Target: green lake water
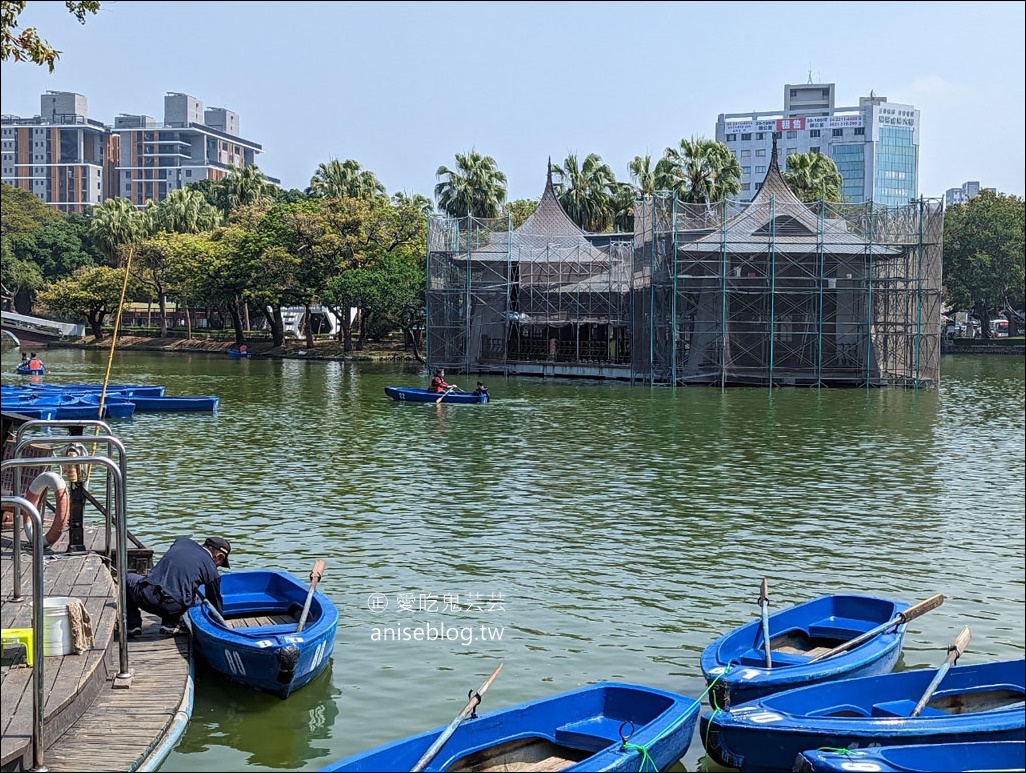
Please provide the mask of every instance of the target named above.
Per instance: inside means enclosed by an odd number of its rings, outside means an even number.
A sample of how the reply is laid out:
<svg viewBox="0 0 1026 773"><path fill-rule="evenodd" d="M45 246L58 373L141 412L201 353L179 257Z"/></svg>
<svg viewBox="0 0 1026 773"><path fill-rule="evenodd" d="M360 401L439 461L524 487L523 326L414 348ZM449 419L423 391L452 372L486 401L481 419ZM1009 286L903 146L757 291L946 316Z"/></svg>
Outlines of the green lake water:
<svg viewBox="0 0 1026 773"><path fill-rule="evenodd" d="M856 592L915 601L943 592L945 604L909 624L900 668L936 667L963 624L974 635L962 663L1024 656L1024 487L1026 483L1026 379L1022 357L943 357L940 388L933 390L647 388L613 384L488 378L493 403L471 406L396 403L384 396L385 385L426 386L427 373L417 367L295 360L232 360L222 355L117 354L110 380L164 384L168 395L219 395L217 414L143 414L112 425L128 449L128 527L159 556L176 535L223 534L233 542L233 569L282 568L306 579L316 558L328 561L320 588L338 604L341 616L331 670L285 701L253 693L199 668L191 724L161 770L310 770L387 741L448 723L500 661L505 667L485 697L481 712L605 680L637 682L698 697L704 690L698 655L720 633L758 617L758 583L768 578L771 610L831 592ZM107 359L102 352L59 349L44 352L48 383L102 381ZM687 771L703 768L702 744L696 737L683 763ZM4 383L15 383L16 352L3 354ZM374 593L389 602L385 611L369 608ZM449 374L450 379L469 390L474 378Z"/></svg>

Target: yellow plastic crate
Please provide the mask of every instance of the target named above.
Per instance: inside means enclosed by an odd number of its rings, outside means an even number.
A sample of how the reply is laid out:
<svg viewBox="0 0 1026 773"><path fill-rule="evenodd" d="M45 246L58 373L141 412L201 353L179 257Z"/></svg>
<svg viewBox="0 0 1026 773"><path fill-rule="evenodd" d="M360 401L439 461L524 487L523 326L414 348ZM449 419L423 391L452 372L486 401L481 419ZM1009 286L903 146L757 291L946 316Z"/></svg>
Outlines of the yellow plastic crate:
<svg viewBox="0 0 1026 773"><path fill-rule="evenodd" d="M24 643L27 651L26 661L28 665L33 665L33 632L31 628L19 628L15 629L3 629L0 632L0 643L4 648L9 643L21 642Z"/></svg>

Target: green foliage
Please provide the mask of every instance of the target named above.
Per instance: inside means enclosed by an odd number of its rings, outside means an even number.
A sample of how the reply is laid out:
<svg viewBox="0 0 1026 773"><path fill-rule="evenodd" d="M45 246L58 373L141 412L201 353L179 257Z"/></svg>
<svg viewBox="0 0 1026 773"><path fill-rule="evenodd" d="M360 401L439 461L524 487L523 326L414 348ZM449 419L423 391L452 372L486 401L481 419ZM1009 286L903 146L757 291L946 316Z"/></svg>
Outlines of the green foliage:
<svg viewBox="0 0 1026 773"><path fill-rule="evenodd" d="M834 161L826 155L816 152L797 153L787 156L786 163L787 171L783 174L783 178L793 193L803 202L810 202L824 200L828 202L840 202L843 179Z"/></svg>
<svg viewBox="0 0 1026 773"><path fill-rule="evenodd" d="M61 53L39 36L35 28L30 27L18 32L20 14L24 11L27 4L26 0L3 0L0 4L0 34L0 60L29 61L39 65L46 64L52 74L55 69L55 64ZM101 4L96 0L66 0L65 4L69 12L73 14L80 23L85 24L87 14L97 14Z"/></svg>
<svg viewBox="0 0 1026 773"><path fill-rule="evenodd" d="M498 169L495 159L490 156L484 156L473 149L468 153L455 155L456 169L440 166L436 171L436 178L442 180L436 184L434 191L440 210L453 217L494 218L498 216L506 199L507 176Z"/></svg>
<svg viewBox="0 0 1026 773"><path fill-rule="evenodd" d="M75 270L70 277L65 277L40 290L37 300L45 311L54 315L83 320L89 324L98 341L103 338L102 324L104 317L118 310L123 287L125 270L106 266L84 266ZM130 287L125 299L134 297L136 288Z"/></svg>
<svg viewBox="0 0 1026 773"><path fill-rule="evenodd" d="M343 162L334 159L325 163L321 163L311 179L307 193L311 196L329 198L351 198L369 200L387 195L385 187L372 172L363 169L357 161L349 159Z"/></svg>
<svg viewBox="0 0 1026 773"><path fill-rule="evenodd" d="M578 225L589 232L602 232L612 226L614 218L613 197L617 187L615 177L610 167L603 163L600 156L594 153L588 155L580 165L575 154L568 155L563 165L553 167L554 186L560 203L566 213Z"/></svg>
<svg viewBox="0 0 1026 773"><path fill-rule="evenodd" d="M129 200L122 198L110 198L91 209L87 232L95 248L102 254L109 264L114 265L118 263L123 249L142 238L148 233L149 223L147 216L136 208Z"/></svg>
<svg viewBox="0 0 1026 773"><path fill-rule="evenodd" d="M952 206L945 210L943 249L943 272L946 302L956 308L971 309L984 323L984 331L987 336L986 322L1002 308L1022 309L1024 300L1024 268L1026 208L1022 197L982 191L966 203Z"/></svg>
<svg viewBox="0 0 1026 773"><path fill-rule="evenodd" d="M149 222L148 230L152 233L164 232L186 234L210 230L220 224L222 218L220 210L209 203L202 193L188 188L172 190L162 201L149 207L146 212Z"/></svg>
<svg viewBox="0 0 1026 773"><path fill-rule="evenodd" d="M733 153L722 143L704 138L682 139L677 147L668 147L655 171L656 182L660 189L674 191L681 201L692 203L717 203L740 193L741 167Z"/></svg>
<svg viewBox="0 0 1026 773"><path fill-rule="evenodd" d="M533 199L518 199L504 205L502 213L503 216L509 216L512 229L514 230L520 227L534 212L539 204L539 200Z"/></svg>

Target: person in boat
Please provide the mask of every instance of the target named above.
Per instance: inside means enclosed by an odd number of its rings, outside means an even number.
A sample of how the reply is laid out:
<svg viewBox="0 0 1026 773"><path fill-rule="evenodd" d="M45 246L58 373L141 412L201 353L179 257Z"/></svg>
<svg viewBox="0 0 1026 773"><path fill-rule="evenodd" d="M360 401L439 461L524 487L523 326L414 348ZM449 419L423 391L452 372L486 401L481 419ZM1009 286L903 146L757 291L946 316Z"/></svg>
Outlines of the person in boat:
<svg viewBox="0 0 1026 773"><path fill-rule="evenodd" d="M29 359L29 356L27 352L21 352L21 365L27 367Z"/></svg>
<svg viewBox="0 0 1026 773"><path fill-rule="evenodd" d="M38 357L36 352L32 352L28 361L27 366L29 370L40 370L44 367L42 361Z"/></svg>
<svg viewBox="0 0 1026 773"><path fill-rule="evenodd" d="M239 350L240 354L244 355L248 352L248 348L246 344L242 344L239 346Z"/></svg>
<svg viewBox="0 0 1026 773"><path fill-rule="evenodd" d="M431 380L429 388L429 392L440 393L457 389L455 385L448 384L445 380L445 372L443 368L439 368L435 372Z"/></svg>
<svg viewBox="0 0 1026 773"><path fill-rule="evenodd" d="M486 387L482 381L477 381L476 388L473 394L477 396L488 396L488 391Z"/></svg>
<svg viewBox="0 0 1026 773"><path fill-rule="evenodd" d="M182 632L181 617L196 600L199 586L205 585L204 596L220 614L224 610L220 588L219 567L229 568L230 543L221 536L207 537L202 545L187 537L178 537L146 576L130 572L126 576L127 614L128 637L133 638L142 634L141 609L161 617L160 633L169 637Z"/></svg>

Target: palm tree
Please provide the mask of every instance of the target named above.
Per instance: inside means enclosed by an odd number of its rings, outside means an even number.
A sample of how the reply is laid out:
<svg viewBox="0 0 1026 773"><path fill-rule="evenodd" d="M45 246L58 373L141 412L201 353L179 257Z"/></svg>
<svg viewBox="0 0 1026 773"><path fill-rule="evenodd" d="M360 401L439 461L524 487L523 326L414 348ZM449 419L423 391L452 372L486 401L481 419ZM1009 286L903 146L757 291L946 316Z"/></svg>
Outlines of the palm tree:
<svg viewBox="0 0 1026 773"><path fill-rule="evenodd" d="M126 198L110 198L91 209L87 233L93 243L111 265L118 265L121 248L138 240L146 235L147 228L145 215Z"/></svg>
<svg viewBox="0 0 1026 773"><path fill-rule="evenodd" d="M588 155L579 166L576 155L572 154L567 157L562 167L553 167L554 181L558 200L569 217L587 231L602 232L612 225L614 216L612 199L617 183L610 167L602 162L601 157L594 153Z"/></svg>
<svg viewBox="0 0 1026 773"><path fill-rule="evenodd" d="M680 200L692 203L717 203L740 192L741 167L733 153L722 143L704 138L681 139L678 148L668 147L664 155L666 163L661 171L668 189L674 191Z"/></svg>
<svg viewBox="0 0 1026 773"><path fill-rule="evenodd" d="M335 159L319 165L311 180L307 192L310 196L325 198L353 198L367 200L386 196L386 189L372 172L363 169L359 162L351 159L341 162Z"/></svg>
<svg viewBox="0 0 1026 773"><path fill-rule="evenodd" d="M163 201L150 207L147 211L150 216L154 232L165 231L171 233L197 233L215 228L221 223L221 214L215 207L209 204L204 196L198 191L187 188L171 190Z"/></svg>
<svg viewBox="0 0 1026 773"><path fill-rule="evenodd" d="M461 217L467 215L477 218L494 218L499 215L506 198L506 175L498 170L495 159L489 156L483 156L473 148L468 154L456 154L456 170L441 165L436 172L436 179L447 178L435 185L434 192L439 208L452 217Z"/></svg>
<svg viewBox="0 0 1026 773"><path fill-rule="evenodd" d="M616 231L623 232L634 232L634 211L637 198L637 192L633 186L627 183L617 183L611 202L613 211L613 225Z"/></svg>
<svg viewBox="0 0 1026 773"><path fill-rule="evenodd" d="M273 183L269 182L263 172L255 164L238 169L233 166L224 181L225 192L224 215L228 215L230 211L238 207L254 203L263 199L271 198L276 194L277 188Z"/></svg>
<svg viewBox="0 0 1026 773"><path fill-rule="evenodd" d="M834 161L824 154L816 152L790 154L786 160L787 170L782 177L795 195L803 202L823 200L829 202L840 202L843 179Z"/></svg>
<svg viewBox="0 0 1026 773"><path fill-rule="evenodd" d="M430 199L418 193L410 194L403 192L396 192L391 198L393 205L400 208L405 207L413 207L427 214L429 214L434 211L434 204Z"/></svg>
<svg viewBox="0 0 1026 773"><path fill-rule="evenodd" d="M656 176L655 171L652 167L652 159L651 155L647 154L644 156L635 156L628 166L631 179L638 195L643 196L651 195L658 189L656 186Z"/></svg>

